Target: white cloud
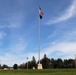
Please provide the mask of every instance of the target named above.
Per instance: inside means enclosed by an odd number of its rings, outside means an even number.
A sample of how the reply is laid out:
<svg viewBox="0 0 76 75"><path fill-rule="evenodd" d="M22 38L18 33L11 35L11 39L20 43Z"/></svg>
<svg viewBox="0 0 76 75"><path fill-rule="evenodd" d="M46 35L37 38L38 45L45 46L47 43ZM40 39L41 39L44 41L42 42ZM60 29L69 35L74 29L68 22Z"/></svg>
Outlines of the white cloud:
<svg viewBox="0 0 76 75"><path fill-rule="evenodd" d="M20 11L19 13L15 13L10 16L7 20L8 22L8 26L6 27L11 28L19 28L21 26L23 15Z"/></svg>
<svg viewBox="0 0 76 75"><path fill-rule="evenodd" d="M4 38L7 34L4 32L0 32L0 39Z"/></svg>
<svg viewBox="0 0 76 75"><path fill-rule="evenodd" d="M43 50L43 52L45 52L46 54L49 55L51 58L52 56L55 57L56 56L57 58L65 58L66 59L66 58L74 58L74 55L76 53L76 38L75 37L76 37L76 30L67 30L67 31L64 31L64 30L56 30L52 35L48 37L48 39L50 41L50 39L55 38L54 40L51 41L48 47ZM57 38L57 36L59 37ZM59 36L58 35L59 35ZM55 38L56 37L56 38ZM58 52L58 53L57 53ZM57 55L56 55L57 54Z"/></svg>
<svg viewBox="0 0 76 75"><path fill-rule="evenodd" d="M22 22L24 18L23 13L21 12L17 12L13 13L10 13L8 17L5 17L5 21L3 25L0 25L0 29L7 28L12 28L10 29L16 28L20 28L22 26ZM26 15L26 14L25 13L25 15Z"/></svg>
<svg viewBox="0 0 76 75"><path fill-rule="evenodd" d="M17 54L9 53L4 53L3 57L2 55L0 55L1 65L6 64L9 66L13 66L13 64L17 63L17 64L21 65L20 64L28 62L27 61L26 57L28 57L28 61L32 60L32 56L35 56L36 60L38 58L38 54L36 53L31 53L23 54L19 54L15 53Z"/></svg>
<svg viewBox="0 0 76 75"><path fill-rule="evenodd" d="M16 54L18 55L10 53L6 53L2 56L0 56L1 64L1 65L6 64L9 66L13 66L13 64L18 63L16 64L21 64L26 61L25 60L26 57L22 55L20 55Z"/></svg>
<svg viewBox="0 0 76 75"><path fill-rule="evenodd" d="M67 56L69 58L71 57L71 58L74 58L72 56L74 56L75 53L76 53L76 42L60 42L60 43L58 43L51 46L51 45L47 47L46 49L44 49L44 51L49 56L51 57L53 55L54 58L56 56L57 58L65 58L66 59ZM55 52L60 52L60 54L58 53L58 56L57 55L54 55ZM61 57L61 56L66 55L64 57ZM61 54L61 53L63 53ZM53 53L53 54L52 54ZM67 55L66 54L67 54ZM59 57L60 56L60 57Z"/></svg>
<svg viewBox="0 0 76 75"><path fill-rule="evenodd" d="M76 42L61 42L53 44L48 44L50 45L39 52L41 52L40 55L41 60L42 59L44 55L45 54L51 58L53 57L54 59L55 57L58 58L66 59L70 58L74 58L74 54L76 53ZM37 61L38 61L38 53L33 53L35 52L31 53L33 52L27 54L27 55L29 58L30 60L32 56L35 56Z"/></svg>
<svg viewBox="0 0 76 75"><path fill-rule="evenodd" d="M53 37L53 41L52 39L53 43L65 41L65 42L72 41L76 41L76 37L75 39L76 35L76 31L75 27L70 27L72 28L67 29L66 26L59 28L56 28L54 32L46 38L48 39L46 40L51 40Z"/></svg>
<svg viewBox="0 0 76 75"><path fill-rule="evenodd" d="M74 30L64 33L61 39L65 41L76 41L76 37L75 39L76 35L76 30Z"/></svg>
<svg viewBox="0 0 76 75"><path fill-rule="evenodd" d="M46 23L48 24L52 24L56 23L70 19L70 18L75 16L76 14L76 0L73 0L72 4L65 10L63 14L57 17L53 20L50 20Z"/></svg>
<svg viewBox="0 0 76 75"><path fill-rule="evenodd" d="M11 41L8 49L9 50L15 53L20 53L25 50L26 50L26 49L28 45L28 43L24 41L24 38L19 38L21 37L17 38L17 40L15 40Z"/></svg>

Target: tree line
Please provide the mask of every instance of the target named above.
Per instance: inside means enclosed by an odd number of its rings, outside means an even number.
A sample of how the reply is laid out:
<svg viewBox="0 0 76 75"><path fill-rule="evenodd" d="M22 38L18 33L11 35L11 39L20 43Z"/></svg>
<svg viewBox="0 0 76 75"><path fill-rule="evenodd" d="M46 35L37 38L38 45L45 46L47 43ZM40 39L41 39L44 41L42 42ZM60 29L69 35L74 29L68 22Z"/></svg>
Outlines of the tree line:
<svg viewBox="0 0 76 75"><path fill-rule="evenodd" d="M43 69L51 69L51 68L75 68L76 65L75 65L76 63L75 63L75 59L64 59L63 61L61 58L55 59L54 58L51 58L52 59L48 58L45 53L42 59L40 60L40 62L42 65L43 66ZM28 66L28 69L33 69L33 68L37 68L37 65L38 65L38 61L37 62L34 56L33 56L31 61L29 61L25 63L23 63L19 65L15 64L13 65L13 69L27 69L27 66ZM8 68L8 66L6 65L1 66L1 68ZM28 65L27 64L28 64Z"/></svg>

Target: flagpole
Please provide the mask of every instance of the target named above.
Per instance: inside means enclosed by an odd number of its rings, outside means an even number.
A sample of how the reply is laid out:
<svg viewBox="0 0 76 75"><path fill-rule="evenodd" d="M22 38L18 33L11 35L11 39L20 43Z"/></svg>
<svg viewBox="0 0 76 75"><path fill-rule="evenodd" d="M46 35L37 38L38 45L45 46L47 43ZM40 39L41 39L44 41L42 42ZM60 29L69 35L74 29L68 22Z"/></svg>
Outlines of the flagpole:
<svg viewBox="0 0 76 75"><path fill-rule="evenodd" d="M38 30L38 53L39 63L40 65L40 17L39 17L39 21ZM39 16L39 13L38 15Z"/></svg>
<svg viewBox="0 0 76 75"><path fill-rule="evenodd" d="M40 62L40 18L39 14L41 13L38 13L39 22L38 27L38 61L39 61L38 65L38 69L42 69L42 64ZM39 10L39 7L38 8Z"/></svg>

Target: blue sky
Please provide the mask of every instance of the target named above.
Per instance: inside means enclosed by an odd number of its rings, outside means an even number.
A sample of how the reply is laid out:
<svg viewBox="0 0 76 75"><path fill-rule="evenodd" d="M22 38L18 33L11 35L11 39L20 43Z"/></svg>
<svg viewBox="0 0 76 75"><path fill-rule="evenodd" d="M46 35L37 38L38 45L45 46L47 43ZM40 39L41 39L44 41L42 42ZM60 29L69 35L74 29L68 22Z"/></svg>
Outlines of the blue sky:
<svg viewBox="0 0 76 75"><path fill-rule="evenodd" d="M60 58L64 59L73 58L76 53L76 0L0 0L0 56L1 64L13 65L15 63L20 64L26 62L26 57L28 57L30 61L34 55L36 58L37 61L38 59L38 27L39 21L38 14L39 16L38 3L42 9L44 13L42 20L40 22L40 37L41 59L45 53L49 58L56 58L54 59Z"/></svg>

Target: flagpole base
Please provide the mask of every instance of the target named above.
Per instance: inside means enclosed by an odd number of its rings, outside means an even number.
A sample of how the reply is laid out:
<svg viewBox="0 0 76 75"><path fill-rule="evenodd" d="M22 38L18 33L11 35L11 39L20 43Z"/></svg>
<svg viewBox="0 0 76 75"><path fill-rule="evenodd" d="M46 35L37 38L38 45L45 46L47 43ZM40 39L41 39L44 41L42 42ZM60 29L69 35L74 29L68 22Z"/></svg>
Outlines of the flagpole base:
<svg viewBox="0 0 76 75"><path fill-rule="evenodd" d="M43 69L42 64L39 63L38 65L38 69Z"/></svg>

